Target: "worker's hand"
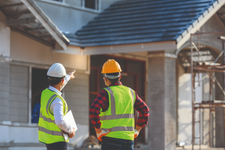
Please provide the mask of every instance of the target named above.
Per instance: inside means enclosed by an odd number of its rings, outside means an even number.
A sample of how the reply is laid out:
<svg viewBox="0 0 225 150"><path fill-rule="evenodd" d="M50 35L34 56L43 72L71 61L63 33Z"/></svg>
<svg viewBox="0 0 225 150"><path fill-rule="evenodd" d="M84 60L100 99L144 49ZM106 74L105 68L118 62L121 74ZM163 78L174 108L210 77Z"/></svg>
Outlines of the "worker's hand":
<svg viewBox="0 0 225 150"><path fill-rule="evenodd" d="M142 128L143 127L137 126L136 127L134 130L134 138L135 138L139 135L140 131Z"/></svg>
<svg viewBox="0 0 225 150"><path fill-rule="evenodd" d="M74 79L75 78L74 73L77 71L75 70L73 71L68 73L68 74L70 77L70 79Z"/></svg>
<svg viewBox="0 0 225 150"><path fill-rule="evenodd" d="M111 131L109 130L107 131L100 129L95 128L97 136L97 138L100 140L98 141L102 141L102 137L106 135Z"/></svg>
<svg viewBox="0 0 225 150"><path fill-rule="evenodd" d="M139 131L135 129L134 130L134 138L135 138L139 135Z"/></svg>
<svg viewBox="0 0 225 150"><path fill-rule="evenodd" d="M75 135L75 129L73 127L73 132L72 133L68 133L69 137L69 138L73 138Z"/></svg>

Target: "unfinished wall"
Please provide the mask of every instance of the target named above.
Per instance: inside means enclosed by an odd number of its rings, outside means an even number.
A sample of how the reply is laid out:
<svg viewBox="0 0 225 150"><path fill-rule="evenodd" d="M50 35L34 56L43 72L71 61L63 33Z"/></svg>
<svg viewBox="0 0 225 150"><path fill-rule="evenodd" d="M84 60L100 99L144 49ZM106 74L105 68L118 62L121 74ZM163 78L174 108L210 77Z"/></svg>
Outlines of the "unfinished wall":
<svg viewBox="0 0 225 150"><path fill-rule="evenodd" d="M9 116L9 101L10 85L10 66L8 62L0 62L0 85L1 83L0 90L0 104L1 102L0 109L0 121L3 121L8 120Z"/></svg>
<svg viewBox="0 0 225 150"><path fill-rule="evenodd" d="M28 83L29 79L29 68L24 66L20 66L12 65L10 67L10 86L9 105L9 116L8 120L13 122L24 123L28 123L28 109L29 104L28 95L29 87Z"/></svg>
<svg viewBox="0 0 225 150"><path fill-rule="evenodd" d="M10 28L5 26L6 18L2 12L0 10L0 85L1 83L0 90L0 104L1 102L0 109L0 121L7 120L9 117L9 94L10 90L9 86L10 80L10 64L3 59L6 57L10 57Z"/></svg>
<svg viewBox="0 0 225 150"><path fill-rule="evenodd" d="M225 146L224 143L224 123L222 118L224 117L223 108L216 107L218 108L215 109L215 122L216 120L215 124L216 134L216 139L215 146L218 147L223 147ZM224 100L224 95L220 89L218 85L215 86L216 90L215 99L218 100ZM223 73L216 73L215 75L217 79L220 83L224 83L224 77ZM224 84L221 84L223 88L224 88Z"/></svg>
<svg viewBox="0 0 225 150"><path fill-rule="evenodd" d="M78 124L78 132L77 130L76 135L71 141L71 143L78 145L76 146L81 146L83 141L89 136L89 85L89 75L81 73L75 73L75 79L70 80L68 84L66 86L64 90L65 94L65 100L67 101L69 110L72 110L74 116L77 124Z"/></svg>
<svg viewBox="0 0 225 150"><path fill-rule="evenodd" d="M224 131L223 120L220 118L223 118L223 109L219 108L216 108L215 114L215 118L216 124L215 122L216 138L216 143L215 141L216 147L224 147ZM224 31L225 29L224 25L221 21L217 15L216 13L211 19L209 19L203 27L201 27L200 31L203 32L207 32ZM201 38L201 41L212 47L217 50L217 51L219 54L222 50L222 45L221 40L218 40L218 36L213 37L215 38ZM218 86L216 84L215 91L215 99L218 100L224 100L224 96ZM223 75L222 73L216 73L216 76L219 82L222 83L223 83ZM223 84L221 85L224 86Z"/></svg>
<svg viewBox="0 0 225 150"><path fill-rule="evenodd" d="M9 147L13 145L15 149L21 148L22 149L28 145L33 149L32 147L43 145L38 142L38 135L37 124L33 124L29 123L31 110L28 109L31 102L29 98L29 93L32 89L28 88L31 83L29 83L32 72L29 72L29 68L36 67L42 69L46 69L55 62L59 62L63 64L68 71L77 70L75 74L76 78L70 81L66 87L64 92L65 98L68 103L68 107L72 110L78 126L78 130L75 137L70 140L70 144L80 146L85 138L89 136L88 108L89 108L88 100L89 80L88 68L89 58L88 56L82 56L58 53L49 50L50 48L42 44L20 34L16 32L10 31L10 54L13 62L0 62L0 81L1 85L0 92L1 90L0 99L1 104L0 107L0 132L5 135L0 137L0 146L5 145Z"/></svg>
<svg viewBox="0 0 225 150"><path fill-rule="evenodd" d="M182 67L178 64L178 77L177 75L178 81L178 122L178 131L177 136L178 134L177 142L184 142L188 144L191 144L192 134L192 106L191 89L191 85L192 87L191 80L191 74L187 73L185 73Z"/></svg>

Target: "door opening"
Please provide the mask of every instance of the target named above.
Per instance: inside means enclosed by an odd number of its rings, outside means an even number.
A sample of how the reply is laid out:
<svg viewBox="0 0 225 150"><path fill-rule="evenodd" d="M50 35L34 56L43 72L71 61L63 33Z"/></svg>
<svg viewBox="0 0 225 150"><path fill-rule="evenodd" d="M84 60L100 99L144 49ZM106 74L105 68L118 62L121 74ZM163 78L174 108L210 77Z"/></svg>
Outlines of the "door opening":
<svg viewBox="0 0 225 150"><path fill-rule="evenodd" d="M101 73L102 65L109 59L114 59L120 64L122 71L122 76L121 80L122 84L127 86L130 87L136 91L140 98L142 98L145 102L145 61L138 60L121 57L119 57L108 55L93 55L95 56L91 56L91 71L89 83L89 88L90 86L89 93L89 98L90 96L89 104L89 108L93 102L100 91L101 90L106 87L103 80L103 76ZM145 143L145 128L143 128L140 133L140 134L136 140L135 138L135 143ZM89 127L90 135L96 135L94 128L91 125L91 123L89 123ZM135 113L136 118L137 120L137 113Z"/></svg>

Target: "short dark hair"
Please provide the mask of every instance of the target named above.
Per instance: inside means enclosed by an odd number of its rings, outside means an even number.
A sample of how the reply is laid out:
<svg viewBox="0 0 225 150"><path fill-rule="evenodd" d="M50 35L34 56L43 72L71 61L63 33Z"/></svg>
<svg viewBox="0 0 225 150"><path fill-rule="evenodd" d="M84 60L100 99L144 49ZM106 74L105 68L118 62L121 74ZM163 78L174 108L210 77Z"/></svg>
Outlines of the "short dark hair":
<svg viewBox="0 0 225 150"><path fill-rule="evenodd" d="M106 77L107 75L112 76L117 76L121 73L118 72L116 73L109 73L105 74L106 76L105 77L112 83L118 82L119 81L119 77L114 79L110 79Z"/></svg>
<svg viewBox="0 0 225 150"><path fill-rule="evenodd" d="M52 77L48 76L47 79L48 77L48 82L50 86L52 86L56 85L60 83L64 77L59 78L57 77Z"/></svg>

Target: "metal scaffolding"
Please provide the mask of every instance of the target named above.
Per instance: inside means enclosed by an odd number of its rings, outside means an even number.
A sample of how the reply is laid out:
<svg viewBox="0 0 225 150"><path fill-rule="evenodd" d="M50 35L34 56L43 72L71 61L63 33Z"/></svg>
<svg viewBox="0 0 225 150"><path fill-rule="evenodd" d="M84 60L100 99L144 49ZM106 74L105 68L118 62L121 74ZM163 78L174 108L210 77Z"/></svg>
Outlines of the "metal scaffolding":
<svg viewBox="0 0 225 150"><path fill-rule="evenodd" d="M196 98L196 90L206 76L208 76L210 81L209 84L209 89L211 95L214 87L214 91L216 87L212 86L212 84L216 85L223 95L223 97L225 97L225 89L224 91L225 83L225 61L224 38L220 35L225 35L225 32L215 32L211 33L196 33L191 35L190 40L190 68L192 80L192 150L194 150L194 146L196 145L196 141L198 141L198 149L201 149L202 140L201 127L202 119L201 112L205 110L206 109L208 109L209 113L209 147L212 147L212 138L211 140L212 135L212 131L211 126L213 121L211 115L213 112L214 114L217 107L223 107L224 135L225 138L225 99L216 100L214 99L203 99L204 97L200 100ZM200 43L199 45L200 38L207 38L206 34L207 35L211 35L214 36L214 39L220 40L222 44L222 49L220 53L213 61L211 59L210 61L206 60L203 51L201 51L202 47ZM219 82L215 74L222 73L223 78L223 82ZM199 136L196 136L196 125L198 128L199 132ZM199 77L199 73L204 74L204 77L202 74L202 78ZM218 62L219 58L221 60L222 57L222 61ZM196 115L200 115L197 118ZM195 112L198 111L198 113ZM198 118L198 120L195 119Z"/></svg>

